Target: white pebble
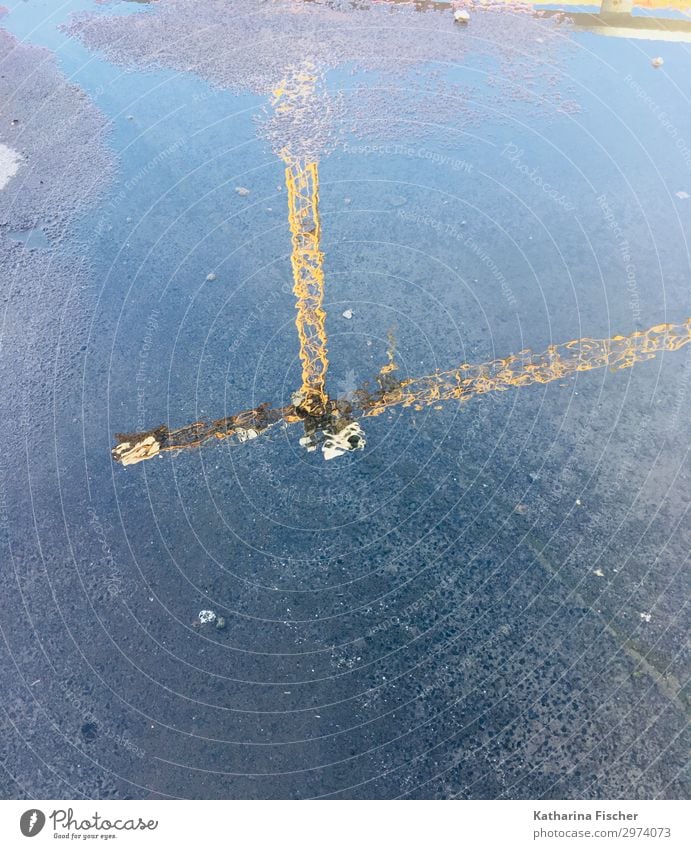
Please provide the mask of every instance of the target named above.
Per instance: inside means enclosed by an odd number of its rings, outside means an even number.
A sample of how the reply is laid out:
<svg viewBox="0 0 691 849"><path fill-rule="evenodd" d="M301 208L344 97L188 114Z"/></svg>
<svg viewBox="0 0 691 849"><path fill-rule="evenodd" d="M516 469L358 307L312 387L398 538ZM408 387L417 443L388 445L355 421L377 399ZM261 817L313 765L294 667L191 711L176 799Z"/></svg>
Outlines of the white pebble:
<svg viewBox="0 0 691 849"><path fill-rule="evenodd" d="M660 67L664 65L664 61L662 57L656 57L651 60L651 65L656 68Z"/></svg>
<svg viewBox="0 0 691 849"><path fill-rule="evenodd" d="M203 610L199 612L198 618L200 623L204 624L212 622L216 620L216 615L214 611L208 610Z"/></svg>
<svg viewBox="0 0 691 849"><path fill-rule="evenodd" d="M347 309L341 314L344 318L349 320L353 318L353 313L352 309Z"/></svg>
<svg viewBox="0 0 691 849"><path fill-rule="evenodd" d="M468 12L463 9L459 9L454 12L454 21L457 23L467 24L470 20L470 16Z"/></svg>

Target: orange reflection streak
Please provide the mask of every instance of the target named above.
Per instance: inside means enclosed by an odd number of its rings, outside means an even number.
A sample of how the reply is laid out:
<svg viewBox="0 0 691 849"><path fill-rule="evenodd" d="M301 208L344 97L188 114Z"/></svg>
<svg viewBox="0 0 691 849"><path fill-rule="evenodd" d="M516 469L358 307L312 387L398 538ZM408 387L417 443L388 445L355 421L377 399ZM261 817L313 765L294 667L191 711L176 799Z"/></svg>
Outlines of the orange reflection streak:
<svg viewBox="0 0 691 849"><path fill-rule="evenodd" d="M365 446L364 434L354 420L358 417L374 417L396 406L420 408L448 400L464 401L478 395L562 379L578 372L607 367L618 370L651 358L663 350L675 351L691 341L691 318L680 324L660 324L649 329L607 339L584 338L549 347L545 352L536 354L528 350L483 364L463 364L451 370L417 378L398 379L394 337L390 332L386 361L376 378L376 389L366 386L352 394L348 402L329 399L325 384L328 367L327 337L325 327L323 254L320 249L319 186L316 147L301 144L305 139L299 136L293 153L288 145L279 152L284 163L292 247L291 260L303 383L288 406L273 409L267 404L212 422L199 421L172 431L165 425L141 433L117 434L118 443L112 450L113 459L123 465L135 464L164 452L197 447L210 440L232 438L239 442L250 441L278 423L305 422L305 436L301 442L314 451L320 439L326 459ZM286 118L288 128L302 123L295 118L310 108L316 84L314 68L307 63L281 83L273 93L272 104L278 117Z"/></svg>
<svg viewBox="0 0 691 849"><path fill-rule="evenodd" d="M288 191L289 219L292 241L291 261L293 274L293 290L296 300L296 324L300 345L299 354L302 366L301 406L312 415L319 415L325 408L328 399L325 388L325 380L328 367L327 338L325 327L326 314L323 308L324 284L323 255L320 249L320 225L318 211L318 173L316 161L305 164L294 160L285 170L286 184Z"/></svg>
<svg viewBox="0 0 691 849"><path fill-rule="evenodd" d="M608 367L614 370L626 369L663 351L676 351L691 341L691 318L680 324L659 324L647 330L608 339L583 338L550 347L544 352L536 354L528 350L483 364L464 364L452 370L395 382L389 369L378 374L380 389L371 393L367 388L355 392L349 409L342 411L353 419L358 412L365 417L376 416L396 406L421 408L428 405L451 400L465 401L477 395L559 380L579 372ZM164 452L196 447L212 439L234 438L240 442L250 441L275 424L305 420L305 414L294 405L278 408L265 405L213 422L199 422L171 431L165 425L141 433L116 435L119 441L112 451L113 458L125 466L137 463ZM339 402L328 402L336 409ZM388 362L394 363L392 353Z"/></svg>
<svg viewBox="0 0 691 849"><path fill-rule="evenodd" d="M466 400L476 395L539 383L545 384L574 374L608 366L613 370L628 368L638 362L650 359L663 350L676 351L691 340L691 318L682 324L659 324L645 331L637 331L627 336L616 336L609 339L582 338L549 347L545 352L536 354L527 349L511 356L477 365L464 364L455 369L419 378L405 380L393 388L384 388L374 400L364 396L359 406L365 416L376 416L393 406L415 406L419 408L436 402L452 400Z"/></svg>
<svg viewBox="0 0 691 849"><path fill-rule="evenodd" d="M316 161L308 161L303 157L295 156L287 146L280 153L286 165L285 177L288 197L288 212L292 243L291 261L293 277L293 290L296 300L296 325L300 346L299 354L302 366L302 385L299 391L299 406L311 415L318 416L324 412L328 399L325 387L326 372L328 368L327 339L325 327L323 254L320 249L321 232L318 208L319 198L318 165ZM311 65L306 64L303 68L282 82L273 93L272 104L277 114L289 116L305 108L313 94L317 78Z"/></svg>

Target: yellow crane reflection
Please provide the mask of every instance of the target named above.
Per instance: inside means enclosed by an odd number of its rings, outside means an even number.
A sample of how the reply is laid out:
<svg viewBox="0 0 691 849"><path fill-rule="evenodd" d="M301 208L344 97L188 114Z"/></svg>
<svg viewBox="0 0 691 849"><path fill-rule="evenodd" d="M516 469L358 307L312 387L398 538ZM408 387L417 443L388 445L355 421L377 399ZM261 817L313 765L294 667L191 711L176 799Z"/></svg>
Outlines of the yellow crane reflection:
<svg viewBox="0 0 691 849"><path fill-rule="evenodd" d="M320 249L319 190L318 161L299 146L298 153L285 146L279 153L284 162L292 247L291 258L302 381L286 407L272 407L267 403L215 421L198 421L171 431L165 424L142 432L116 435L117 443L111 452L115 462L130 466L166 452L197 447L214 439L252 440L276 424L302 422L305 432L299 443L309 451L320 447L326 460L365 446L364 432L358 421L397 407L419 408L452 400L465 401L479 395L563 379L578 372L602 368L625 369L665 351L676 351L691 341L691 318L680 324L658 324L647 330L605 339L582 338L551 346L539 354L528 350L482 364L462 364L449 370L415 378L397 378L393 339L389 339L388 363L381 368L374 386L365 386L349 395L348 401L329 398L326 386L328 362L325 320L323 255ZM289 117L308 106L318 80L314 68L307 63L288 76L273 92L272 104L276 114Z"/></svg>
<svg viewBox="0 0 691 849"><path fill-rule="evenodd" d="M281 157L286 165L285 176L288 199L288 216L292 242L291 262L293 277L293 290L296 300L296 325L300 346L299 354L302 366L302 385L300 389L298 405L313 417L324 413L328 400L325 385L326 372L328 368L327 339L325 324L326 315L323 308L324 286L323 255L320 249L321 232L318 205L318 163L303 156L295 155L288 146L281 150ZM272 104L277 114L290 114L300 110L310 98L316 85L316 73L311 65L307 65L283 81L273 93Z"/></svg>
<svg viewBox="0 0 691 849"><path fill-rule="evenodd" d="M691 318L680 324L660 324L646 330L604 339L583 338L552 346L540 353L525 350L507 357L480 364L463 364L451 370L398 381L392 378L390 364L382 369L375 388L364 388L351 394L348 401L332 400L327 402L327 413L341 434L359 417L376 416L395 407L413 407L418 408L451 400L466 401L478 395L559 380L577 373L608 367L614 370L621 370L650 359L663 351L677 351L691 341ZM172 431L163 425L142 433L116 435L119 441L112 451L115 460L124 465L131 465L165 452L197 447L210 440L232 438L239 442L251 440L279 422L292 423L309 421L310 415L294 404L276 408L264 404L219 420L207 422L199 421ZM320 422L313 421L315 429Z"/></svg>

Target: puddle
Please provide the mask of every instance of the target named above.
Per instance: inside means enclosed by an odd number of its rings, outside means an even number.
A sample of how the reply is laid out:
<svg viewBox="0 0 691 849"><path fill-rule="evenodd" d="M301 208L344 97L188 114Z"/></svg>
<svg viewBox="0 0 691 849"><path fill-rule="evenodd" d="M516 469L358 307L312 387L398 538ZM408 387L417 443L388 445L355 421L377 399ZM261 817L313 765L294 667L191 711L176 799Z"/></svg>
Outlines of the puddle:
<svg viewBox="0 0 691 849"><path fill-rule="evenodd" d="M684 567L685 460L689 437L689 254L691 120L684 94L690 77L688 3L634 7L463 3L470 20L456 23L449 3L285 2L188 2L116 3L28 0L0 20L6 71L0 143L29 154L0 196L3 232L31 250L12 247L2 302L2 416L11 423L0 494L5 509L0 596L7 648L5 705L21 736L7 740L7 768L28 798L104 797L638 798L686 796L682 644L688 632ZM51 770L37 771L26 743L36 746ZM40 724L35 699L55 725Z"/></svg>
<svg viewBox="0 0 691 849"><path fill-rule="evenodd" d="M10 230L7 234L10 239L23 243L29 249L44 249L50 246L48 238L41 227L22 231L14 231Z"/></svg>

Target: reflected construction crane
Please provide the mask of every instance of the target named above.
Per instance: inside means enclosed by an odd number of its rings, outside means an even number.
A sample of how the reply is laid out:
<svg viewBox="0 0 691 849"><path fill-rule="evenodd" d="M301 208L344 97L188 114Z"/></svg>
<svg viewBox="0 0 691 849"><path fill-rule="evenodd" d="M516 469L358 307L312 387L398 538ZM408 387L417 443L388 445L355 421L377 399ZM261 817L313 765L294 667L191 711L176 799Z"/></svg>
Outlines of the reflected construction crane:
<svg viewBox="0 0 691 849"><path fill-rule="evenodd" d="M303 423L304 433L299 443L310 452L320 447L326 460L365 447L365 436L358 420L379 415L395 407L412 407L416 409L446 401L466 401L478 395L559 380L579 372L608 367L614 370L629 368L664 351L676 351L691 341L691 318L680 324L659 324L647 330L605 339L582 338L551 346L539 354L526 349L505 358L479 364L461 364L455 368L420 377L398 379L393 340L389 342L388 361L376 376L376 383L349 394L348 400L330 398L325 384L329 365L325 324L323 255L320 248L319 191L318 161L308 145L295 150L286 145L279 153L284 163L292 247L291 258L302 381L288 405L274 408L267 403L222 419L196 422L171 431L165 424L142 432L115 435L118 441L111 453L116 462L130 466L166 452L194 448L214 439L252 440L277 424ZM307 63L287 77L272 93L272 105L277 116L289 119L309 107L318 78L313 67Z"/></svg>
<svg viewBox="0 0 691 849"><path fill-rule="evenodd" d="M344 430L359 417L377 416L396 407L412 407L416 409L450 400L465 401L479 395L537 384L545 384L582 372L608 367L613 370L621 370L650 359L662 351L676 351L691 342L691 318L680 324L662 324L624 336L620 335L605 339L583 338L548 347L544 352L536 354L527 349L513 355L481 364L463 364L453 369L417 378L392 379L390 363L383 367L373 388L365 387L351 394L348 401L329 401L331 416L346 423ZM197 422L172 431L163 425L145 432L117 435L118 441L112 452L115 460L124 465L131 465L165 452L197 447L210 440L231 438L241 443L253 439L280 422L291 424L306 420L305 410L294 404L276 408L264 403L258 407L215 421ZM351 434L347 434L324 453L327 458L361 446L354 443L346 444Z"/></svg>
<svg viewBox="0 0 691 849"><path fill-rule="evenodd" d="M320 249L321 234L318 204L319 198L318 163L302 155L295 155L289 147L285 147L279 152L286 166L285 177L288 199L288 214L292 243L291 261L293 277L293 290L296 300L296 325L300 346L299 354L302 367L302 384L297 405L313 417L324 415L328 404L325 382L328 364L325 322L326 316L323 308L324 286L323 255ZM307 106L314 92L317 78L314 68L308 63L281 83L273 92L272 105L277 115L295 115Z"/></svg>

